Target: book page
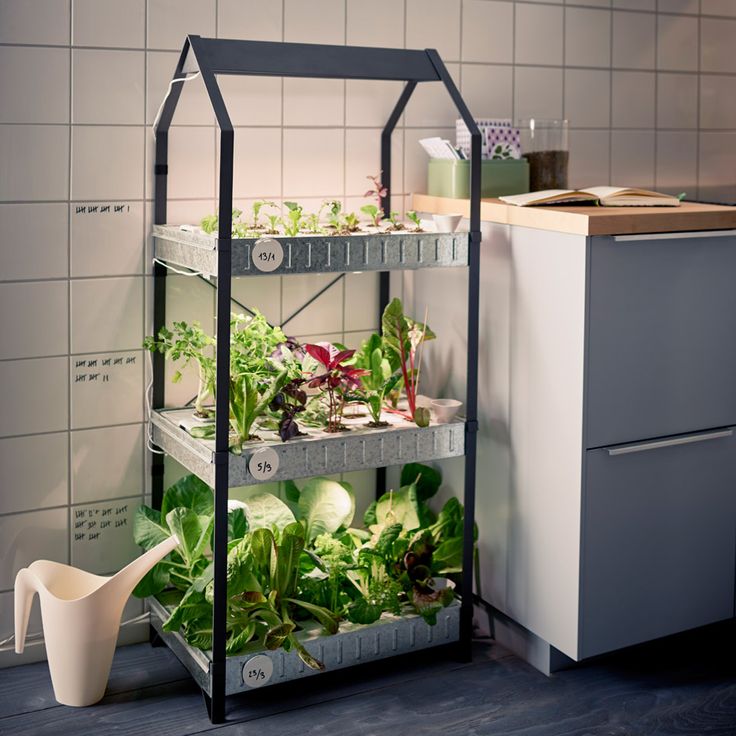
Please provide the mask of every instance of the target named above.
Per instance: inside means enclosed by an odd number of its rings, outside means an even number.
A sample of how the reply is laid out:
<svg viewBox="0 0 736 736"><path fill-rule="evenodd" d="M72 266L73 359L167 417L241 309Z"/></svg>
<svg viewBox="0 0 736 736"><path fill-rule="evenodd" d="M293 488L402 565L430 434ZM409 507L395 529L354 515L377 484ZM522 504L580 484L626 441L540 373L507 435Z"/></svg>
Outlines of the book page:
<svg viewBox="0 0 736 736"><path fill-rule="evenodd" d="M624 187L599 186L595 187L588 187L581 191L595 196L601 200L619 196L626 197L630 196L649 197L666 197L670 196L651 191L642 189Z"/></svg>
<svg viewBox="0 0 736 736"><path fill-rule="evenodd" d="M518 206L527 206L539 204L567 201L589 201L596 198L595 196L583 191L555 189L557 190L546 190L514 195L503 196L499 197L500 201Z"/></svg>

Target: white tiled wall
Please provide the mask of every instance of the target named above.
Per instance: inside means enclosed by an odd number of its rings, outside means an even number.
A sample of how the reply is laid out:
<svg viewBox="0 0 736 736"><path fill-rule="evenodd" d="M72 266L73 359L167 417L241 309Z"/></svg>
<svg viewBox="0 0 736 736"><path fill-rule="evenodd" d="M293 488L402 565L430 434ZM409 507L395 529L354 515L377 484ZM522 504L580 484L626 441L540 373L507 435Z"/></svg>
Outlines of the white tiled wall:
<svg viewBox="0 0 736 736"><path fill-rule="evenodd" d="M40 556L110 572L135 553L126 524L146 489L143 389L148 376L140 343L150 321L150 240L153 138L149 129L172 73L185 34L274 40L438 48L476 116L566 116L571 122L571 184L612 183L649 186L706 197L736 196L736 2L721 0L341 0L0 0L0 383L5 389L0 421L0 459L3 481L0 503L0 621L9 622L10 589L17 567ZM228 78L222 83L236 130L235 203L248 208L253 198L300 199L312 206L327 197L343 199L351 210L362 205L368 174L377 173L379 131L401 89L398 83ZM171 138L169 221L193 222L215 208L217 147L213 119L199 79L185 85ZM287 324L287 332L303 336L327 335L354 345L376 324L376 276L348 275ZM427 135L453 136L455 114L438 85L418 90L394 136L393 192L406 194L424 189L426 160L416 141ZM235 284L233 296L247 305L258 305L274 321L286 320L331 278L316 276L297 281L270 277ZM212 325L212 293L205 284L171 278L168 313ZM127 522L103 539L81 539L77 521L111 507ZM191 398L191 382L168 388L171 402ZM371 479L349 474L367 499Z"/></svg>

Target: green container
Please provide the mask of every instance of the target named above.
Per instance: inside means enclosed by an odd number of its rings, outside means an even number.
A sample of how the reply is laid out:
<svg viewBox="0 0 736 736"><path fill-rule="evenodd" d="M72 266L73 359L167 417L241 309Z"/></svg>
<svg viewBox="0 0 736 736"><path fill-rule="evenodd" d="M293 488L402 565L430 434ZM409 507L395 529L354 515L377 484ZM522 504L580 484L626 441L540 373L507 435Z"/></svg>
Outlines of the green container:
<svg viewBox="0 0 736 736"><path fill-rule="evenodd" d="M481 197L486 198L525 193L529 191L529 166L527 160L523 157L519 159L497 160L481 160ZM430 158L428 169L428 195L464 199L469 197L470 160L442 159Z"/></svg>

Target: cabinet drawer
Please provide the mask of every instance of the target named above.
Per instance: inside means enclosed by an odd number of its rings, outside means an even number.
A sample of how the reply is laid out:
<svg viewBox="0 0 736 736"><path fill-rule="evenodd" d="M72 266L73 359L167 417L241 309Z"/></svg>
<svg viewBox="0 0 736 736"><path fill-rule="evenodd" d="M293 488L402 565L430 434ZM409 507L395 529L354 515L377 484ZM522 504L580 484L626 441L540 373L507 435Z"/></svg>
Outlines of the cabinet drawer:
<svg viewBox="0 0 736 736"><path fill-rule="evenodd" d="M581 555L580 656L587 657L734 616L734 582L736 530L736 434L729 429L675 438L651 443L593 450L586 452Z"/></svg>
<svg viewBox="0 0 736 736"><path fill-rule="evenodd" d="M592 238L590 248L588 312L588 348L586 366L586 447L591 448L736 424L736 237L732 234L709 233L636 239Z"/></svg>

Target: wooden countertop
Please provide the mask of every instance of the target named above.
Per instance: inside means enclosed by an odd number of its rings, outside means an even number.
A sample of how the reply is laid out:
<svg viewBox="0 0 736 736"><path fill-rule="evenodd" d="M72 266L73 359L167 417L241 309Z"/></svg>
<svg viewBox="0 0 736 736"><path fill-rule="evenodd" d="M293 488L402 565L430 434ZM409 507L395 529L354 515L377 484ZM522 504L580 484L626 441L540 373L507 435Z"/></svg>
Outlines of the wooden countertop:
<svg viewBox="0 0 736 736"><path fill-rule="evenodd" d="M486 221L582 235L614 235L730 229L736 229L736 207L728 206L683 202L680 207L620 207L564 206L522 207L505 204L496 199L483 199L481 205L481 220ZM438 197L416 193L413 197L413 208L419 212L469 215L469 200Z"/></svg>

